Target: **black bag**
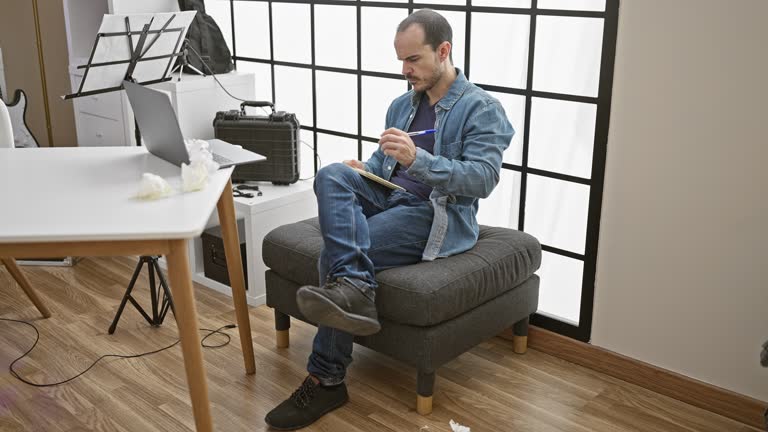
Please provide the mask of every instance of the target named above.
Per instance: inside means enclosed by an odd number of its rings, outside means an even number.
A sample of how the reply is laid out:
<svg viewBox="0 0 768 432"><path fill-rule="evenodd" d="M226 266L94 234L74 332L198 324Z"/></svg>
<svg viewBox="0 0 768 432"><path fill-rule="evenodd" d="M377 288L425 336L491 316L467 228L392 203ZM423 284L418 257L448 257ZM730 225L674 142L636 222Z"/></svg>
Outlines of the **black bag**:
<svg viewBox="0 0 768 432"><path fill-rule="evenodd" d="M187 34L188 44L194 52L189 52L187 58L189 65L196 68L205 75L212 74L226 73L232 71L234 67L231 54L220 29L212 17L206 14L204 0L178 0L181 11L196 10L197 14L189 27ZM185 67L185 72L192 73L193 71ZM205 61L205 66L196 53L195 52Z"/></svg>
<svg viewBox="0 0 768 432"><path fill-rule="evenodd" d="M273 104L267 101L261 102L247 101L242 103L239 110L217 112L213 124L216 138L234 144L239 145L246 149L265 156L266 160L238 166L236 167L232 176L233 181L270 181L275 185L295 183L299 178L299 161L300 125L294 114L281 111L275 112ZM272 107L272 112L267 116L246 115L245 106L260 107Z"/></svg>

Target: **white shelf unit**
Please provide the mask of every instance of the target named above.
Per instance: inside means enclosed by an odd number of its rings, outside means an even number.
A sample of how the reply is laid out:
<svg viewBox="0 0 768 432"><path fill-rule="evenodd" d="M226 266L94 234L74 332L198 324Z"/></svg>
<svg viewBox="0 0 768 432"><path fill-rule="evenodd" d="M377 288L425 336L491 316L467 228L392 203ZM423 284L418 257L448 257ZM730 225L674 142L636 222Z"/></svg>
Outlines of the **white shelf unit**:
<svg viewBox="0 0 768 432"><path fill-rule="evenodd" d="M246 299L249 305L258 306L266 303L266 294L264 274L267 269L263 262L262 253L262 241L266 234L279 226L317 216L317 206L313 188L313 179L301 180L294 184L286 186L277 186L267 182L257 183L263 195L250 198L235 198L235 208L238 221L243 220L245 231L247 279ZM205 276L204 268L202 239L199 237L190 242L188 251L193 281L231 297L231 288ZM208 223L207 228L219 226L217 214L215 211ZM160 259L160 265L164 270L166 266L164 259Z"/></svg>

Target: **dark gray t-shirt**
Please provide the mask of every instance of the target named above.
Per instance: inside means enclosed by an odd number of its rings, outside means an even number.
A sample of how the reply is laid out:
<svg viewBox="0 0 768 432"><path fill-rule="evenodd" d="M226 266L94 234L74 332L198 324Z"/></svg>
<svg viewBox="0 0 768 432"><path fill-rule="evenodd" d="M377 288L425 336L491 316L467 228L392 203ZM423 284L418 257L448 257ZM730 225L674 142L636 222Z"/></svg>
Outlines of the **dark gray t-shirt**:
<svg viewBox="0 0 768 432"><path fill-rule="evenodd" d="M424 200L428 200L433 188L421 182L407 173L406 168L398 163L390 180L394 183L404 188L409 192ZM409 128L408 132L420 131L434 128L436 120L435 105L430 105L426 92L422 97L413 120ZM425 135L412 137L414 144L433 155L435 140L435 134L429 134Z"/></svg>

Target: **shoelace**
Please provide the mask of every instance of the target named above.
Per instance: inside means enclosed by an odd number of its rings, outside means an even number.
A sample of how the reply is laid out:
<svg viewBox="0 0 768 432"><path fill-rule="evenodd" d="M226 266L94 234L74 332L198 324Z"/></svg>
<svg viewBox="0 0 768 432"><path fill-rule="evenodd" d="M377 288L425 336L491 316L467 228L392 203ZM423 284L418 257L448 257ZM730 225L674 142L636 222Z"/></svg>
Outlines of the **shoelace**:
<svg viewBox="0 0 768 432"><path fill-rule="evenodd" d="M292 393L290 397L297 406L297 407L302 408L306 407L312 399L314 395L317 384L315 384L311 377L307 377L298 389Z"/></svg>

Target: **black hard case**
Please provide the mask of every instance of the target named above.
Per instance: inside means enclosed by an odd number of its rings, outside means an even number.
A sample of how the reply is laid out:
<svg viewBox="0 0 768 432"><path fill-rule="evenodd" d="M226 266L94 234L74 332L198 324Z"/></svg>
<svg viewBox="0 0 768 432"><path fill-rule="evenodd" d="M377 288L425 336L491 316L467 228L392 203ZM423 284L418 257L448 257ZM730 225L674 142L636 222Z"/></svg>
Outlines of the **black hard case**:
<svg viewBox="0 0 768 432"><path fill-rule="evenodd" d="M233 181L270 181L275 184L290 184L296 182L299 178L300 158L299 160L300 125L294 114L281 111L274 112L274 105L270 102L245 101L241 104L240 111L236 110L217 112L213 124L216 138L233 144L240 145L246 149L265 156L267 160L239 166L235 169L232 177ZM269 107L273 110L268 116L246 115L245 106Z"/></svg>
<svg viewBox="0 0 768 432"><path fill-rule="evenodd" d="M206 230L201 234L203 255L204 275L209 278L231 287L226 258L223 241L222 231L220 225ZM246 290L248 289L247 264L247 250L245 240L244 220L237 220L238 233L240 241L240 247L243 271L246 284Z"/></svg>

